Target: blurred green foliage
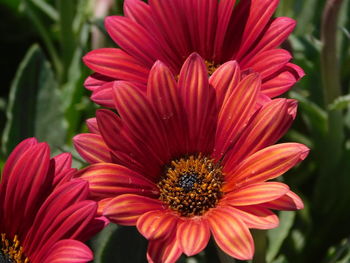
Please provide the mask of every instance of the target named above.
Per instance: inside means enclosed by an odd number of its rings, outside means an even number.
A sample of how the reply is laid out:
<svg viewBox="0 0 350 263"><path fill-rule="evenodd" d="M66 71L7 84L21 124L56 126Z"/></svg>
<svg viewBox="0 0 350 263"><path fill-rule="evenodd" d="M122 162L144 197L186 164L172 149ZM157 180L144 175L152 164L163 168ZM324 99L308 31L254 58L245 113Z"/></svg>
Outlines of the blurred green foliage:
<svg viewBox="0 0 350 263"><path fill-rule="evenodd" d="M311 148L310 156L298 167L289 172L284 178L292 188L301 195L305 203L305 209L299 212L280 212L280 227L263 234L257 234L257 242L263 242L263 245L257 244L257 256L252 262L286 263L321 262L343 263L350 262L350 77L350 0L337 1L341 4L332 32L325 31L324 24L328 25L333 22L324 18L326 0L282 0L277 11L276 16L288 16L297 20L298 25L295 31L284 46L293 53L295 63L301 66L307 74L286 96L299 100L299 113L294 125L284 140L302 142ZM74 151L71 140L73 135L87 130L83 120L94 115L96 106L88 100L89 93L83 87L83 81L90 73L81 61L81 57L92 48L91 31L93 27L100 30L100 40L104 47L114 45L103 31L103 18L93 17L95 0L0 0L0 14L3 20L0 26L1 42L2 58L0 62L3 82L0 97L0 117L1 145L0 168L13 147L25 137L34 136L49 143L55 153L63 151ZM110 226L90 242L96 256L95 262L144 262L146 242L134 229ZM223 255L211 242L205 252L191 258L192 262L235 262ZM334 41L335 47L329 52L334 52L335 64L324 62L327 55L327 41ZM108 11L112 14L121 14L123 1L115 0L114 6ZM187 262L185 256L179 261ZM338 96L329 97L329 92ZM326 81L335 78L334 82Z"/></svg>

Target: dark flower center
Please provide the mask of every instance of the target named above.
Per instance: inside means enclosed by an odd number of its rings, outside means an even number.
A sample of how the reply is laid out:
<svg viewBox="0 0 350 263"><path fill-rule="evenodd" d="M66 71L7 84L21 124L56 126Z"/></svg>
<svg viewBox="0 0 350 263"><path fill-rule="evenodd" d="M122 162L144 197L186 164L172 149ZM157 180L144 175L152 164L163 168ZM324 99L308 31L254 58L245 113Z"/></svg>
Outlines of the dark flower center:
<svg viewBox="0 0 350 263"><path fill-rule="evenodd" d="M21 246L17 235L15 235L12 241L6 238L6 234L2 233L1 232L0 249L0 263L29 263L29 258L24 255L23 251L23 247Z"/></svg>
<svg viewBox="0 0 350 263"><path fill-rule="evenodd" d="M211 208L215 207L222 195L222 191L221 191L223 180L222 167L215 164L214 160L200 155L196 156L191 155L191 156L174 160L167 166L164 174L161 178L157 185L160 191L160 195L159 199L169 206L173 210L178 212L181 216L188 217L201 215Z"/></svg>

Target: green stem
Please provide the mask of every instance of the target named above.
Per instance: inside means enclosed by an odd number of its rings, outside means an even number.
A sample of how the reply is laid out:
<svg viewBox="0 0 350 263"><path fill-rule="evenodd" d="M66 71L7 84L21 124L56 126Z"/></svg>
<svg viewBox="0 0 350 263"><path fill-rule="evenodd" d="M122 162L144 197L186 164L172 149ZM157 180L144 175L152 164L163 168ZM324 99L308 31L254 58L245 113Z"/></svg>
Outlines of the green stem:
<svg viewBox="0 0 350 263"><path fill-rule="evenodd" d="M337 53L337 39L339 12L343 2L343 0L328 0L323 13L321 29L321 39L323 46L321 52L321 73L323 84L325 107L329 111L328 122L328 133L327 142L328 140L327 150L331 155L330 165L335 165L336 160L340 158L344 136L343 131L343 123L341 111L337 110L330 111L328 108L333 101L341 95L340 72L340 68Z"/></svg>
<svg viewBox="0 0 350 263"><path fill-rule="evenodd" d="M254 237L255 245L255 254L253 259L253 263L266 263L266 248L267 242L266 231L260 230L252 230L252 233Z"/></svg>
<svg viewBox="0 0 350 263"><path fill-rule="evenodd" d="M76 1L72 0L58 0L59 22L60 28L60 32L63 64L63 70L62 83L66 82L69 68L76 46L76 38L73 29L73 23L75 12L75 5Z"/></svg>

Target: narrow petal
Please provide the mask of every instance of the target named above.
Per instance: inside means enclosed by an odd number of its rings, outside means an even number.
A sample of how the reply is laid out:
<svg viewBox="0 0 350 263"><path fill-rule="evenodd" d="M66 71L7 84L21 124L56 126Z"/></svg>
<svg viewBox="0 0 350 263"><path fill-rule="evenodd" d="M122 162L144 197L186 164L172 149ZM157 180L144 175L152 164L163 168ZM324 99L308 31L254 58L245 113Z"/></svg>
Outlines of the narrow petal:
<svg viewBox="0 0 350 263"><path fill-rule="evenodd" d="M172 155L179 155L186 152L187 138L187 121L183 106L182 106L178 92L178 88L174 77L169 68L168 68L161 62L157 61L152 68L149 76L147 94L164 126L167 138Z"/></svg>
<svg viewBox="0 0 350 263"><path fill-rule="evenodd" d="M139 147L146 147L151 153L153 152L155 158L159 160L161 165L167 162L170 156L169 149L163 123L162 123L160 118L154 110L150 102L145 95L138 90L124 82L119 82L115 84L121 86L114 86L114 98L117 110L121 117L125 126L127 126L129 133L142 143Z"/></svg>
<svg viewBox="0 0 350 263"><path fill-rule="evenodd" d="M198 54L193 53L185 62L181 70L178 83L179 85L181 96L188 118L189 128L190 152L197 152L208 153L212 151L214 140L213 140L216 128L217 114L215 92L212 87L208 83L208 77L205 65L203 59Z"/></svg>
<svg viewBox="0 0 350 263"><path fill-rule="evenodd" d="M96 134L100 134L100 132L98 128L97 119L95 118L90 118L86 120L86 124L89 130L89 132Z"/></svg>
<svg viewBox="0 0 350 263"><path fill-rule="evenodd" d="M145 213L138 218L137 223L137 228L142 235L149 240L152 240L161 238L163 239L169 236L173 232L178 221L178 217L172 213L167 212L163 211L150 211Z"/></svg>
<svg viewBox="0 0 350 263"><path fill-rule="evenodd" d="M251 117L249 122L232 148L226 155L225 160L225 170L230 175L233 168L234 170L238 163L245 159L246 157L263 148L273 144L285 134L295 117L297 105L296 100L276 99L266 103Z"/></svg>
<svg viewBox="0 0 350 263"><path fill-rule="evenodd" d="M101 48L89 52L83 59L84 63L91 69L99 73L115 79L127 80L131 81L135 81L143 83L147 82L147 78L149 70L144 66L139 63L138 60L129 55L120 49L112 48Z"/></svg>
<svg viewBox="0 0 350 263"><path fill-rule="evenodd" d="M289 88L293 86L296 82L296 80L295 75L288 71L281 71L283 72L279 73L272 78L268 80L265 81L262 86L262 93L266 95L271 98L278 96L284 93L289 90Z"/></svg>
<svg viewBox="0 0 350 263"><path fill-rule="evenodd" d="M113 87L114 83L112 80L111 82L107 82L99 87L93 90L93 92L91 96L91 100L97 104L98 104L105 107L112 108L114 107L112 87Z"/></svg>
<svg viewBox="0 0 350 263"><path fill-rule="evenodd" d="M105 26L107 31L113 40L124 50L129 54L138 60L140 64L146 67L150 68L157 59L162 59L163 57L160 51L161 49L158 44L156 40L147 32L145 28L128 18L119 16L110 16L105 19Z"/></svg>
<svg viewBox="0 0 350 263"><path fill-rule="evenodd" d="M152 197L156 196L158 194L158 190L154 183L149 180L143 176L125 167L116 164L108 163L101 163L97 164L91 165L80 171L77 176L89 182L90 194L93 199L100 200L106 198L114 197L120 195L129 193L132 194L139 194Z"/></svg>
<svg viewBox="0 0 350 263"><path fill-rule="evenodd" d="M96 134L88 133L84 133L86 134L79 134L74 137L73 140L74 145L77 151L86 161L90 163L109 162L113 162L111 158L110 150L109 149L106 145L103 139L100 135Z"/></svg>
<svg viewBox="0 0 350 263"><path fill-rule="evenodd" d="M207 219L209 223L211 231L217 244L224 252L233 257L240 260L249 260L253 258L254 250L254 244L253 239L250 233L248 228L242 220L225 207L222 207L211 210L207 215Z"/></svg>
<svg viewBox="0 0 350 263"><path fill-rule="evenodd" d="M246 53L240 60L241 64L245 64L257 54L266 50L272 49L276 48L282 44L292 32L295 29L296 21L288 17L278 17L273 20L268 26L265 32L263 32L262 38L255 44L253 49Z"/></svg>
<svg viewBox="0 0 350 263"><path fill-rule="evenodd" d="M250 184L244 187L237 189L233 188L232 192L226 194L225 201L227 201L230 205L235 206L243 206L254 205L263 203L275 200L286 194L289 190L288 186L282 183L274 182L265 182L261 183Z"/></svg>
<svg viewBox="0 0 350 263"><path fill-rule="evenodd" d="M216 31L215 43L214 48L214 60L217 61L221 61L222 57L222 51L223 51L222 47L225 36L233 11L235 4L236 0L222 0L219 2L218 13L218 21Z"/></svg>
<svg viewBox="0 0 350 263"><path fill-rule="evenodd" d="M241 206L237 207L227 206L225 209L229 210L233 214L240 218L246 224L248 228L261 229L270 229L274 228L278 226L279 222L278 216L276 215L268 209L265 208L260 206Z"/></svg>
<svg viewBox="0 0 350 263"><path fill-rule="evenodd" d="M103 85L107 83L116 80L113 78L111 78L98 73L94 73L87 78L86 79L84 83L85 88L91 91L93 91L99 88Z"/></svg>
<svg viewBox="0 0 350 263"><path fill-rule="evenodd" d="M249 118L255 110L257 96L260 92L261 80L258 74L254 73L247 76L242 80L223 105L219 113L217 127L215 148L214 152L215 152L214 156L218 159L222 157L230 146L237 140L241 132L248 122Z"/></svg>
<svg viewBox="0 0 350 263"><path fill-rule="evenodd" d="M284 143L271 146L257 152L246 159L234 170L231 176L232 180L230 181L224 186L225 190L229 190L235 187L261 182L275 178L281 175L300 162L305 159L309 152L309 149L304 145L297 143Z"/></svg>
<svg viewBox="0 0 350 263"><path fill-rule="evenodd" d="M245 64L240 64L243 70L244 69L250 68L252 69L260 74L262 79L264 80L280 70L282 68L290 61L292 57L290 53L288 51L281 49L275 49L271 50L267 50L258 54L247 63Z"/></svg>
<svg viewBox="0 0 350 263"><path fill-rule="evenodd" d="M126 194L117 197L111 200L106 206L103 214L114 223L125 225L135 225L140 216L147 212L157 210L164 210L163 205L162 207L162 202L157 199L136 195L130 194Z"/></svg>
<svg viewBox="0 0 350 263"><path fill-rule="evenodd" d="M67 239L65 240L61 240L54 244L47 252L43 259L39 259L38 262L49 263L85 263L90 262L93 258L93 254L89 247L81 242L75 240Z"/></svg>
<svg viewBox="0 0 350 263"><path fill-rule="evenodd" d="M151 240L149 242L147 253L147 259L149 263L156 263L160 262L165 263L175 263L181 255L182 251L179 246L179 242L176 236L175 231L174 233L165 239L161 239Z"/></svg>
<svg viewBox="0 0 350 263"><path fill-rule="evenodd" d="M220 109L223 104L226 104L227 100L230 96L229 96L238 85L241 75L240 69L238 63L235 61L229 61L220 66L211 76L209 79L209 83L213 86L216 92L216 100L218 109Z"/></svg>
<svg viewBox="0 0 350 263"><path fill-rule="evenodd" d="M187 256L191 256L197 254L203 250L206 246L208 242L210 237L210 233L209 226L207 221L201 218L195 218L186 218L179 222L177 230L177 238L179 242L180 247Z"/></svg>
<svg viewBox="0 0 350 263"><path fill-rule="evenodd" d="M291 191L290 191L278 199L271 201L267 203L261 204L261 206L271 209L280 210L285 210L290 211L299 210L304 208L304 205L302 201L298 195Z"/></svg>

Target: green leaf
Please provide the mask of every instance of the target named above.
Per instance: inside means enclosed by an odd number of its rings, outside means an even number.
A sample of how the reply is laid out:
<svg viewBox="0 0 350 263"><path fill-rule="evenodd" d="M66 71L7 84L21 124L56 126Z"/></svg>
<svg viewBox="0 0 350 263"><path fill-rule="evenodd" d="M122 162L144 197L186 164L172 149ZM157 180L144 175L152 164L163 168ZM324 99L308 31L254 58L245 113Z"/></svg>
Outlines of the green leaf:
<svg viewBox="0 0 350 263"><path fill-rule="evenodd" d="M283 242L288 235L293 224L295 216L295 212L283 211L279 214L280 221L280 225L276 228L268 231L267 234L268 239L269 243L266 258L267 262L272 262L278 254L279 251L283 243Z"/></svg>
<svg viewBox="0 0 350 263"><path fill-rule="evenodd" d="M93 248L95 256L94 262L97 263L111 262L120 263L128 262L137 263L142 263L146 262L147 240L140 235L135 227L118 226L111 224L98 235L92 241L91 247Z"/></svg>
<svg viewBox="0 0 350 263"><path fill-rule="evenodd" d="M66 126L62 108L62 98L54 75L50 64L41 49L38 45L33 45L29 50L21 63L11 87L10 92L7 110L6 112L7 120L2 139L2 150L7 154L24 138L35 136L41 141L46 141L55 149L64 144L66 132L65 131Z"/></svg>
<svg viewBox="0 0 350 263"><path fill-rule="evenodd" d="M350 94L342 96L341 96L336 99L335 99L333 103L329 105L329 110L342 110L347 108L350 104Z"/></svg>

